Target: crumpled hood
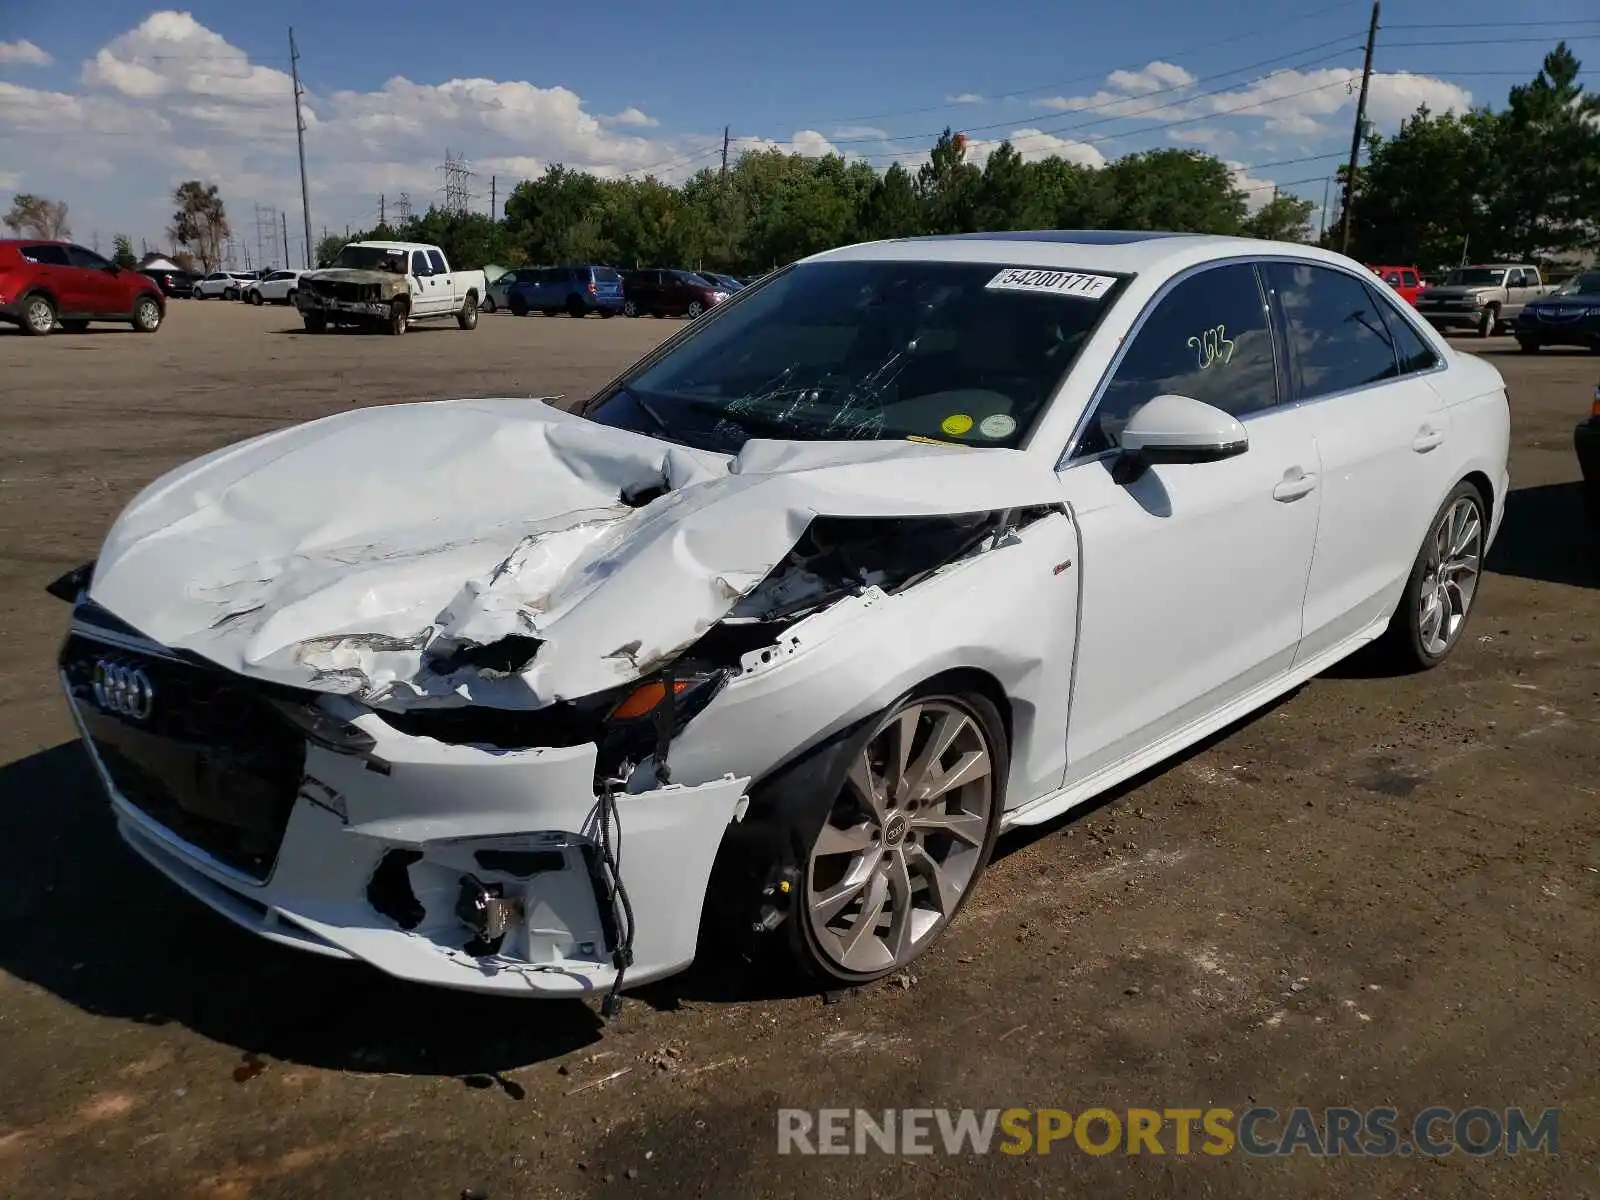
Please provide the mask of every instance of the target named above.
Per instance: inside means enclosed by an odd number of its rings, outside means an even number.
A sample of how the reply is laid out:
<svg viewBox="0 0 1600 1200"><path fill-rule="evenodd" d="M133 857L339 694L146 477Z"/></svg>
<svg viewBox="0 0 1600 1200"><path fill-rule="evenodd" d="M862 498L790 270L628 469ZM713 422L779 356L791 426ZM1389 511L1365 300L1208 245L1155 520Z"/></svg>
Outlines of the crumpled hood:
<svg viewBox="0 0 1600 1200"><path fill-rule="evenodd" d="M302 274L301 278L319 281L341 282L359 284L377 284L405 278L397 273L366 269L344 268L324 268Z"/></svg>
<svg viewBox="0 0 1600 1200"><path fill-rule="evenodd" d="M224 448L169 473L139 494L114 523L96 564L90 597L161 644L195 653L235 672L393 707L470 702L525 709L590 694L641 676L697 639L786 556L814 516L932 516L1053 503L1059 495L1053 470L1021 452L896 441L810 442L751 441L732 459L600 425L529 399L490 398L357 409ZM464 646L487 646L512 635L539 640L537 654L514 671L439 668L440 657ZM627 499L666 488L666 494L635 507Z"/></svg>

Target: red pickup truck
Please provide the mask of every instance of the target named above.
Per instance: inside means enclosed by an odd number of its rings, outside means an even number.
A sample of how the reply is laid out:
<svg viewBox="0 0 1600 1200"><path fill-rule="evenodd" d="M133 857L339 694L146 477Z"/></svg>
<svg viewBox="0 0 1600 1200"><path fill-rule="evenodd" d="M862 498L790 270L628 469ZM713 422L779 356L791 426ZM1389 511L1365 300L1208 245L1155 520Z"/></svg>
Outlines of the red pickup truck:
<svg viewBox="0 0 1600 1200"><path fill-rule="evenodd" d="M1415 266L1373 265L1369 264L1369 268L1404 299L1408 303L1415 307L1419 293L1427 286L1421 282L1419 274Z"/></svg>

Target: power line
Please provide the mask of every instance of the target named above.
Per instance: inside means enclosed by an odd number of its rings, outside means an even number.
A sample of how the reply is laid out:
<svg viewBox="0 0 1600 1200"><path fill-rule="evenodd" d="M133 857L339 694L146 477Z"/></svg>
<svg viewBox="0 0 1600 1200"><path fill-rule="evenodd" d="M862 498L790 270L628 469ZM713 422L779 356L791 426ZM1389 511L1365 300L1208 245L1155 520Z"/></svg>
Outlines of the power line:
<svg viewBox="0 0 1600 1200"><path fill-rule="evenodd" d="M1481 29L1559 27L1575 24L1600 24L1600 19L1576 19L1567 21L1466 22L1420 23L1386 24L1381 28L1388 30Z"/></svg>
<svg viewBox="0 0 1600 1200"><path fill-rule="evenodd" d="M1384 49L1417 48L1431 48L1461 46L1523 44L1535 43L1549 44L1550 40L1549 36L1518 38L1496 38L1384 43ZM1571 42L1583 42L1600 40L1600 34L1563 37L1557 40Z"/></svg>
<svg viewBox="0 0 1600 1200"><path fill-rule="evenodd" d="M1062 80L996 94L990 99L1004 99L1096 81L1119 70L1133 71L1147 67L1150 62L1181 54L1185 55L1236 43L1293 26L1339 10L1355 7L1351 0L1339 1L1273 24L1268 28L1258 28L1199 45L1192 45L1151 55L1139 62ZM818 124L836 125L944 110L958 106L948 102L944 104L837 119Z"/></svg>
<svg viewBox="0 0 1600 1200"><path fill-rule="evenodd" d="M1139 100L1171 93L1275 64L1338 44L1338 49L1312 60L1279 69L1283 70L1314 66L1340 56L1357 47L1350 36L1346 35L1235 68L1145 92L1128 94L1071 110L1078 113L1096 111ZM841 139L829 139L833 145L845 145L863 142L879 143L924 140L940 136L943 130L905 135ZM1016 125L1016 119L962 128L968 133ZM1236 83L1201 96L1236 90L1241 86L1249 86L1250 81L1242 85ZM1156 105L1156 110L1170 105ZM1114 116L1106 120L1121 119Z"/></svg>

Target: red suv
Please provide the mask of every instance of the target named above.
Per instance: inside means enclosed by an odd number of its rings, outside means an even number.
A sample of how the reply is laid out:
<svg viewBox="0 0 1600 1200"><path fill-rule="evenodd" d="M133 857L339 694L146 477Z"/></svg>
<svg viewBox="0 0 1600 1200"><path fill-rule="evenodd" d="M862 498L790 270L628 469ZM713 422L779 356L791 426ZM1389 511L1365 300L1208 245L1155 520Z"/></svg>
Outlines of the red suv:
<svg viewBox="0 0 1600 1200"><path fill-rule="evenodd" d="M57 324L69 332L81 331L92 321L131 323L138 332L155 333L164 319L165 299L155 281L138 271L121 269L87 248L60 241L13 239L0 241L0 321L17 325L28 335L43 336L53 332Z"/></svg>

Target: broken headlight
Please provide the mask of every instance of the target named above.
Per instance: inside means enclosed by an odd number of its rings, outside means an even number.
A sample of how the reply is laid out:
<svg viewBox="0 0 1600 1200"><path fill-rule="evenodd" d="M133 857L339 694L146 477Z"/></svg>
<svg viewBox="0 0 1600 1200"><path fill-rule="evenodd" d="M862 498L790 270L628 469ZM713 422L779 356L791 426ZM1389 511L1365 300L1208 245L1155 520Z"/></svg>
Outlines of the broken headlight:
<svg viewBox="0 0 1600 1200"><path fill-rule="evenodd" d="M686 666L671 669L631 687L608 713L600 742L596 768L598 781L624 776L630 767L653 755L658 760L658 774L664 778L665 751L679 729L709 705L730 677L727 669L697 670Z"/></svg>
<svg viewBox="0 0 1600 1200"><path fill-rule="evenodd" d="M46 592L53 597L68 603L76 603L80 595L89 588L97 560L92 560L67 572L46 586Z"/></svg>

